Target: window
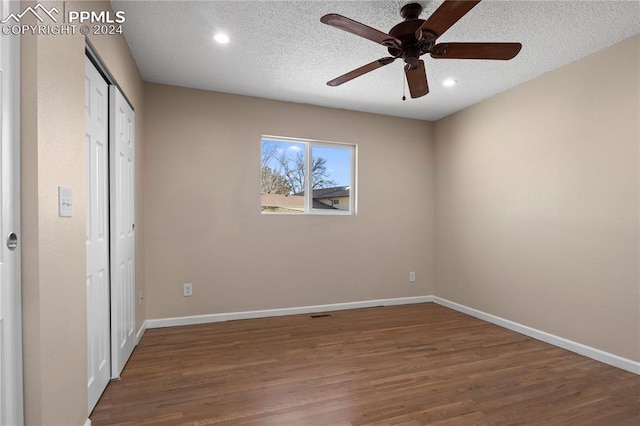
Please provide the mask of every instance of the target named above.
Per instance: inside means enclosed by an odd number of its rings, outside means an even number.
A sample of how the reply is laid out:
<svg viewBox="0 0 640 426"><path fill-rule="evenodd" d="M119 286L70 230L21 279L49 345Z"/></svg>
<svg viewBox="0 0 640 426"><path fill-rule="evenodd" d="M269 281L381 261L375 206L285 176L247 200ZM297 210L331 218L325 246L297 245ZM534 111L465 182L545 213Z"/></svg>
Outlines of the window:
<svg viewBox="0 0 640 426"><path fill-rule="evenodd" d="M355 168L356 145L271 137L264 136L261 141L261 213L320 214L355 214Z"/></svg>

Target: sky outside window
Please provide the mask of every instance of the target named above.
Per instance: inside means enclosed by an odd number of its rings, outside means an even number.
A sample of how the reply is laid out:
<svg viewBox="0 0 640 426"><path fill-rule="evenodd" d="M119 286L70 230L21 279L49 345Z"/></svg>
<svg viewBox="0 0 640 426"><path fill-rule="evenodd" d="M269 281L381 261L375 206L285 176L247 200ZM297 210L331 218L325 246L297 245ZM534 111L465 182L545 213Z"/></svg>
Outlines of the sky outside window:
<svg viewBox="0 0 640 426"><path fill-rule="evenodd" d="M314 146L312 149L312 158L322 158L326 159L326 163L327 173L330 179L336 184L331 186L350 186L351 182L351 150L347 147L343 148L339 147L334 147Z"/></svg>

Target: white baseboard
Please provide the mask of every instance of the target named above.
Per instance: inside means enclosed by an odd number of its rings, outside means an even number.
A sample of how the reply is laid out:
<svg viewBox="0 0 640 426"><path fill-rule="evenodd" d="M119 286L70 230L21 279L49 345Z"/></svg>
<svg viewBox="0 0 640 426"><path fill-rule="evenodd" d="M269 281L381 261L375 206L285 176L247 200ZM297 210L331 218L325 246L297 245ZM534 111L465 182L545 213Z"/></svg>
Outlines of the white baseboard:
<svg viewBox="0 0 640 426"><path fill-rule="evenodd" d="M490 314L435 296L431 297L435 303L480 319L553 345L621 369L626 371L640 375L640 362L635 361L612 354L577 342L564 338L524 325Z"/></svg>
<svg viewBox="0 0 640 426"><path fill-rule="evenodd" d="M141 326L136 334L136 344L138 344L143 336L143 335L147 328L147 320L145 320Z"/></svg>
<svg viewBox="0 0 640 426"><path fill-rule="evenodd" d="M385 306L433 302L433 296L418 296L416 297L409 297L351 302L332 304L308 306L288 308L250 311L213 314L179 317L145 320L144 328L154 328L178 326L247 319L302 314L363 308L378 306Z"/></svg>
<svg viewBox="0 0 640 426"><path fill-rule="evenodd" d="M91 426L92 423L90 419L87 419L84 424L84 426Z"/></svg>
<svg viewBox="0 0 640 426"><path fill-rule="evenodd" d="M212 314L158 319L149 319L144 322L137 334L138 342L147 328L153 328L168 327L247 319L333 311L372 307L432 302L522 334L624 370L636 374L640 375L640 362L631 360L561 337L472 308L435 296L419 296L398 298L362 301L288 308Z"/></svg>

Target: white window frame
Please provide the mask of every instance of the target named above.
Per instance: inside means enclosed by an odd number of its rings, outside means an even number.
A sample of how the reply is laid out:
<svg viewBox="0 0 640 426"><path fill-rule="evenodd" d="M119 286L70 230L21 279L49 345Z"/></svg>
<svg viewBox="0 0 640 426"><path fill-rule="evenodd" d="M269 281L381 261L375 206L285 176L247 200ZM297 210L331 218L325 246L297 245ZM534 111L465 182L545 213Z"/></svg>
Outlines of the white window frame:
<svg viewBox="0 0 640 426"><path fill-rule="evenodd" d="M334 215L351 216L357 214L357 183L358 145L348 143L316 140L310 139L265 135L262 135L260 139L260 148L262 151L262 144L264 140L287 143L300 143L305 145L305 166L304 211L299 213L287 212L267 212L261 211L261 215L290 215L294 216L317 215ZM312 147L336 148L343 149L349 149L351 161L350 180L349 210L312 209L313 199L311 185L312 180L309 174L312 167L312 158L311 153Z"/></svg>

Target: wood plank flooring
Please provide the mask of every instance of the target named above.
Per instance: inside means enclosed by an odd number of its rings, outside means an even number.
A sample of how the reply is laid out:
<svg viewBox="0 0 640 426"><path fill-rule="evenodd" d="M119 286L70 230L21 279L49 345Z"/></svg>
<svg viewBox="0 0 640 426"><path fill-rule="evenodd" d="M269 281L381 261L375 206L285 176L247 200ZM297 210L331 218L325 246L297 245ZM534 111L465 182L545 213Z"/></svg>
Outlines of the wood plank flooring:
<svg viewBox="0 0 640 426"><path fill-rule="evenodd" d="M331 317L311 319L309 315L301 315L147 330L118 382L111 382L91 416L92 425L366 425L484 424L587 425L640 425L640 377L432 303L333 312Z"/></svg>

